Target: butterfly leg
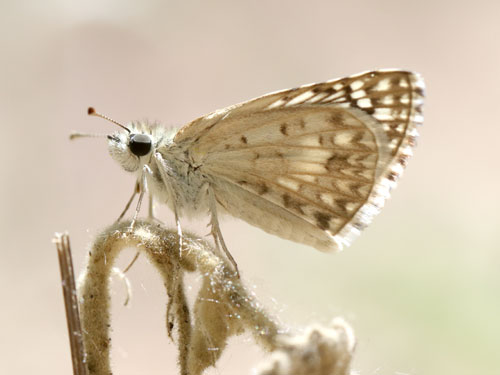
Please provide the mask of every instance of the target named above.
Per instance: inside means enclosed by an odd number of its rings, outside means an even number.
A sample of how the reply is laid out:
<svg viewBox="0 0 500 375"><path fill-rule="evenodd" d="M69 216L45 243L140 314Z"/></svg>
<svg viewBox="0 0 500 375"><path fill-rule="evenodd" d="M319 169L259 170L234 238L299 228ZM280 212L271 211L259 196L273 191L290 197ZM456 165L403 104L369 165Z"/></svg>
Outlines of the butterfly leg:
<svg viewBox="0 0 500 375"><path fill-rule="evenodd" d="M235 271L238 278L240 278L240 276L237 264L235 260L229 251L226 245L221 232L220 228L217 214L216 201L215 196L211 187L209 185L208 189L209 201L209 209L211 217L210 221L211 231L216 246L220 252L221 247L223 251L228 260L230 261L233 266Z"/></svg>
<svg viewBox="0 0 500 375"><path fill-rule="evenodd" d="M154 156L156 163L157 161L159 171L163 181L167 189L172 200L172 204L176 223L177 231L179 238L179 254L182 250L183 246L183 237L181 225L178 212L175 193L171 186L169 177L167 172L170 168L166 164L163 159L160 153L156 152Z"/></svg>
<svg viewBox="0 0 500 375"><path fill-rule="evenodd" d="M128 210L129 209L132 202L135 197L140 191L140 185L139 181L137 181L134 187L134 190L132 195L126 205L124 209L116 221L117 222L121 221Z"/></svg>
<svg viewBox="0 0 500 375"><path fill-rule="evenodd" d="M149 196L148 213L148 219L152 220L156 220L156 217L155 219L154 215L153 198L151 194Z"/></svg>
<svg viewBox="0 0 500 375"><path fill-rule="evenodd" d="M144 196L144 195L147 190L146 179L146 175L147 173L152 174L152 172L150 168L146 165L144 165L140 180L140 184L139 189L140 189L138 202L136 208L134 215L134 216L130 225L130 231L132 231L133 230L138 217Z"/></svg>
<svg viewBox="0 0 500 375"><path fill-rule="evenodd" d="M139 197L134 216L131 223L129 227L129 232L133 231L141 206L144 195L147 189L146 182L146 173L152 173L149 167L145 165L142 172L140 180L137 181L135 190L124 211L118 220L119 221L123 216L128 209L133 199L137 193L139 193ZM140 255L139 251L137 251L134 257L124 270L123 273L126 273L133 265Z"/></svg>

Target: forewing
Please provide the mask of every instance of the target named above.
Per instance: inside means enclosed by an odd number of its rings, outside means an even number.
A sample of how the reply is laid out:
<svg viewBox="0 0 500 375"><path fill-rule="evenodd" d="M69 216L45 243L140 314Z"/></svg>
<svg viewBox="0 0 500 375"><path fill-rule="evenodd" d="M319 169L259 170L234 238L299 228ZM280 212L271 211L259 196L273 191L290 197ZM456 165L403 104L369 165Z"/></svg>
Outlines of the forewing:
<svg viewBox="0 0 500 375"><path fill-rule="evenodd" d="M375 71L271 94L222 110L196 120L181 130L173 141L178 144L187 144L191 158L210 179L218 202L231 214L278 236L311 245L321 250L339 249L348 244L381 208L406 164L417 135L416 125L422 122L421 107L423 102L424 84L418 75L403 71Z"/></svg>

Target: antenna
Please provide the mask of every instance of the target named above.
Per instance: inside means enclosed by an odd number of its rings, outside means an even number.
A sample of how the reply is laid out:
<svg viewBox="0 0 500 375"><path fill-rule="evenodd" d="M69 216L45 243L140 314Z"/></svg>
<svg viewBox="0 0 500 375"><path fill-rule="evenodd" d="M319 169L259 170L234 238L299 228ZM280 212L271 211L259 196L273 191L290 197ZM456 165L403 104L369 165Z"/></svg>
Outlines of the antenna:
<svg viewBox="0 0 500 375"><path fill-rule="evenodd" d="M107 137L107 135L105 134L84 133L76 132L71 132L69 137L71 141L72 140L79 138L93 137L94 138Z"/></svg>
<svg viewBox="0 0 500 375"><path fill-rule="evenodd" d="M97 112L96 111L93 107L89 107L87 113L91 116L96 116L102 118L111 122L119 126L124 129L130 134L131 132L131 130L126 127L118 122L108 117Z"/></svg>

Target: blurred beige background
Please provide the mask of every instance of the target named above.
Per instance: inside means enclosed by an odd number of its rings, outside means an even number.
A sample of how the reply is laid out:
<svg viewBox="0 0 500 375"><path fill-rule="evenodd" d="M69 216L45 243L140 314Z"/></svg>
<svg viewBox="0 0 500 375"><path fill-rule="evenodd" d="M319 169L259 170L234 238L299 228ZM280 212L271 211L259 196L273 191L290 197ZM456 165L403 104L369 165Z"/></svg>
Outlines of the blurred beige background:
<svg viewBox="0 0 500 375"><path fill-rule="evenodd" d="M500 3L493 1L233 1L57 1L0 2L1 77L0 94L1 154L3 177L1 188L0 319L0 374L70 374L71 366L56 252L51 240L54 231L70 230L76 267L80 271L91 237L118 217L133 187L133 179L110 159L103 139L68 141L70 130L107 133L113 129L109 123L85 116L89 105L122 122L138 119L159 120L167 126L179 126L207 112L273 91L379 68L401 68L419 71L426 80L425 122L413 160L383 212L347 252L331 256L266 234L242 222L227 218L221 228L247 282L271 311L296 328L312 322L328 323L333 316L344 315L354 327L358 341L354 369L365 375L394 374L498 374L500 337L499 141L500 127L497 114L500 97ZM130 307L123 307L124 287L115 281L113 360L115 374L175 374L175 348L166 338L164 326L165 298L160 280L143 259L129 272L135 295ZM214 374L251 374L251 367L264 357L248 335L233 340ZM190 229L204 228L204 221L184 224ZM172 224L172 215L162 210L161 218ZM133 255L132 250L119 259L125 265ZM196 288L195 277L189 285Z"/></svg>

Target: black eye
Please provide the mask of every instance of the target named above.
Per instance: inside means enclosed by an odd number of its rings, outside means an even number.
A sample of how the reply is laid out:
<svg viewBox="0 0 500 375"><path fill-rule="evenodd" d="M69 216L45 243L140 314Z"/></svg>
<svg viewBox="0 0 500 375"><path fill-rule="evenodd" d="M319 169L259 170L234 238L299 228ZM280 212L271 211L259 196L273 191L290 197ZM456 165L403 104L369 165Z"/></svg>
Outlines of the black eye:
<svg viewBox="0 0 500 375"><path fill-rule="evenodd" d="M148 154L151 150L152 143L151 139L148 135L142 134L133 134L130 136L129 145L130 151L135 155L140 157Z"/></svg>

